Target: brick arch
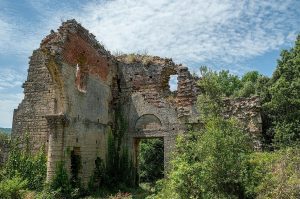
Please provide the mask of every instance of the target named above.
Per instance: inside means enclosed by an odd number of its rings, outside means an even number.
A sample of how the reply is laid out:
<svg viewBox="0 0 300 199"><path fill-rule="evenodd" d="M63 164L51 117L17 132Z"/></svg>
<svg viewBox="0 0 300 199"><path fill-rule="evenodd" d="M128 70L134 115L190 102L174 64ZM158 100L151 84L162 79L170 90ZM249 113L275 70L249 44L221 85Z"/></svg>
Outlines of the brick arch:
<svg viewBox="0 0 300 199"><path fill-rule="evenodd" d="M152 114L144 114L137 119L135 123L135 131L147 130L148 129L150 130L157 129L161 128L162 124L161 121L156 115Z"/></svg>

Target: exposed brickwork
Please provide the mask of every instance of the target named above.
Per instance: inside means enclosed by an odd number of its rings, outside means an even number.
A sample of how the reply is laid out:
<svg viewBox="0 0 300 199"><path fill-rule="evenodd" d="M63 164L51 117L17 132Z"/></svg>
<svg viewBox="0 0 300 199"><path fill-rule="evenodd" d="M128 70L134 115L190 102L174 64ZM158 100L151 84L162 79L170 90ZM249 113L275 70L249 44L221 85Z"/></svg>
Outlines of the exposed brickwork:
<svg viewBox="0 0 300 199"><path fill-rule="evenodd" d="M108 71L109 66L108 59L105 55L101 55L99 52L95 51L94 47L90 45L84 40L79 36L74 34L70 34L67 40L64 45L63 58L65 62L71 65L74 65L79 64L79 66L83 71L85 67L86 69L87 67L86 72L90 74L93 74L105 81L107 80Z"/></svg>
<svg viewBox="0 0 300 199"><path fill-rule="evenodd" d="M138 55L125 55L114 57L100 45L90 33L73 19L62 24L57 32L52 32L42 41L39 49L34 52L29 64L28 78L24 85L24 99L14 113L13 132L13 137L22 136L28 131L32 138L33 150L37 150L41 145L45 145L48 152L48 164L47 175L49 180L53 175L57 161L64 160L69 172L71 166L70 151L74 150L82 158L82 168L80 173L83 183L87 184L95 166L95 160L98 156L105 160L107 154L107 134L118 126L115 121L118 111L122 111L126 128L122 139L124 146L128 147L132 159L136 164L138 141L143 138L162 137L164 141L165 168L167 168L170 153L174 147L176 135L186 132L188 124L196 124L201 122L197 120L196 98L200 92L196 83L198 79L190 74L187 67L175 64L171 59L154 56ZM224 115L234 115L242 120L247 130L258 138L261 131L261 126L259 110L259 101L254 99L239 99L235 101L226 101L228 108ZM170 75L178 75L178 88L177 92L171 92L169 88Z"/></svg>

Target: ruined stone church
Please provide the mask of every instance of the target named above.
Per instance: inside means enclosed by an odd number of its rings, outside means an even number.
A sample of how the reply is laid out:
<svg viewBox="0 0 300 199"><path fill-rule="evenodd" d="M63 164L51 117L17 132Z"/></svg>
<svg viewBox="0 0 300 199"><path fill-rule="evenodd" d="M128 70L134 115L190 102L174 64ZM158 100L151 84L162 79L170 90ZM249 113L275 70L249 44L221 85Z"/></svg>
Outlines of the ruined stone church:
<svg viewBox="0 0 300 199"><path fill-rule="evenodd" d="M21 137L28 133L33 151L37 151L40 147L44 146L47 153L47 180L53 177L57 162L63 161L69 173L72 165L70 154L75 154L81 158L81 168L79 174L85 185L93 173L95 166L95 160L99 157L104 160L109 156L108 149L108 137L112 135L118 138L119 150L128 150L128 160L132 162L134 169L137 169L138 153L138 147L140 139L157 138L163 138L164 144L164 163L166 169L170 154L175 143L176 135L186 133L188 125L196 128L201 126L195 104L197 97L201 92L197 85L198 77L193 77L186 66L174 63L171 59L145 55L126 55L114 56L97 42L94 35L89 32L74 20L65 21L57 32L53 31L43 39L38 49L34 51L30 59L27 79L23 85L25 97L14 112L12 137ZM251 98L241 98L233 100L227 100L227 111L225 115L233 115L242 121L246 129L253 137L258 146L261 129L260 102L257 97ZM178 84L177 91L172 92L169 87L170 75L177 75Z"/></svg>

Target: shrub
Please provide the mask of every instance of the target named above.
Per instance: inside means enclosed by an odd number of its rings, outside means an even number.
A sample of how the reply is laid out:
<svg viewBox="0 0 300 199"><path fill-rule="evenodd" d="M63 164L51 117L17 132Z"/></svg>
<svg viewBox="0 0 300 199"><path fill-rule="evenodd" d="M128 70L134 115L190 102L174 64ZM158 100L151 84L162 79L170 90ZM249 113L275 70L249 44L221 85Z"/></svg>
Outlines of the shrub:
<svg viewBox="0 0 300 199"><path fill-rule="evenodd" d="M105 165L103 160L99 157L97 157L95 161L95 167L94 172L89 182L88 188L90 193L94 192L96 190L100 189L104 186L106 185L108 176L107 175Z"/></svg>
<svg viewBox="0 0 300 199"><path fill-rule="evenodd" d="M139 168L140 172L139 174L141 183L142 182L153 182L164 177L164 167L163 163L164 161L163 144L163 140L161 139L149 139L145 140L142 140L140 144L139 164Z"/></svg>
<svg viewBox="0 0 300 199"><path fill-rule="evenodd" d="M42 190L43 186L46 179L46 156L43 148L41 148L39 152L35 154L32 154L27 150L22 151L18 146L19 141L15 140L11 142L11 148L8 159L5 165L3 172L7 178L13 179L15 176L19 175L22 179L27 180L27 187L32 190Z"/></svg>
<svg viewBox="0 0 300 199"><path fill-rule="evenodd" d="M243 178L247 196L250 197L269 199L278 198L286 198L293 199L300 198L300 147L295 147L293 148L288 148L284 149L274 152L258 152L251 154L247 160L243 163L244 167L244 172Z"/></svg>
<svg viewBox="0 0 300 199"><path fill-rule="evenodd" d="M241 176L243 168L241 164L244 159L252 150L251 142L248 134L241 130L235 120L225 120L218 118L211 118L205 126L205 129L199 132L192 132L187 135L178 137L177 150L171 163L172 168L166 180L164 182L162 190L157 197L174 198L238 198L244 196L243 186Z"/></svg>
<svg viewBox="0 0 300 199"><path fill-rule="evenodd" d="M23 180L21 177L16 175L15 177L5 179L1 181L0 182L0 198L5 199L17 199L22 198L22 196L28 184L28 182L27 180Z"/></svg>
<svg viewBox="0 0 300 199"><path fill-rule="evenodd" d="M56 167L55 174L53 178L50 183L50 190L56 191L61 197L65 198L69 198L71 197L72 189L71 183L69 177L65 168L64 163L65 162L62 161L58 162Z"/></svg>

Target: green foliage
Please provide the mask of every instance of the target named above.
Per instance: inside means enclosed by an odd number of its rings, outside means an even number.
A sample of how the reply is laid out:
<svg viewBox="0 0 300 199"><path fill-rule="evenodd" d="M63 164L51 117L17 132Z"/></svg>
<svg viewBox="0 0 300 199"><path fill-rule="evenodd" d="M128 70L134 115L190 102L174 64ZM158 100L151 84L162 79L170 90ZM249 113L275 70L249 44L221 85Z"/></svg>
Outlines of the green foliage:
<svg viewBox="0 0 300 199"><path fill-rule="evenodd" d="M135 174L132 161L129 157L128 150L126 146L122 146L122 142L124 138L124 135L127 130L127 123L123 114L123 111L120 106L116 109L115 120L116 126L111 133L109 131L108 140L108 151L106 161L107 159L106 169L107 175L109 180L107 184L110 187L115 186L118 184L122 184L128 186L134 186L135 180Z"/></svg>
<svg viewBox="0 0 300 199"><path fill-rule="evenodd" d="M203 121L207 116L218 116L221 111L221 107L222 102L221 98L224 94L223 92L222 85L219 79L218 73L214 72L213 72L205 67L200 67L202 77L198 84L203 94L199 96L198 97L198 107L200 111L200 116Z"/></svg>
<svg viewBox="0 0 300 199"><path fill-rule="evenodd" d="M50 183L50 190L56 191L61 197L66 198L70 198L73 190L72 189L71 182L65 167L64 165L65 165L63 161L61 161L57 163L54 177Z"/></svg>
<svg viewBox="0 0 300 199"><path fill-rule="evenodd" d="M244 74L241 79L241 84L242 86L238 89L235 92L233 96L238 97L250 97L256 95L260 96L263 102L268 96L268 92L267 87L268 89L269 78L260 74L256 71L251 71Z"/></svg>
<svg viewBox="0 0 300 199"><path fill-rule="evenodd" d="M105 176L107 180L105 182L104 186L109 187L113 187L119 185L134 186L135 174L133 166L133 164L130 158L129 157L128 150L125 146L121 151L121 139L115 136L114 137L112 133L109 133L108 138L108 151L107 155L106 160L105 174L102 176Z"/></svg>
<svg viewBox="0 0 300 199"><path fill-rule="evenodd" d="M140 143L139 165L139 170L140 182L155 182L155 181L164 177L164 156L163 139L147 139L145 140L141 140Z"/></svg>
<svg viewBox="0 0 300 199"><path fill-rule="evenodd" d="M230 74L229 71L224 70L217 72L207 69L207 67L201 67L200 70L202 77L198 83L202 92L204 96L209 97L211 101L223 97L249 97L255 95L263 96L263 99L267 98L269 78L260 74L256 71L252 71L245 73L240 79L238 76Z"/></svg>
<svg viewBox="0 0 300 199"><path fill-rule="evenodd" d="M289 146L297 144L300 140L300 130L299 126L300 116L300 52L300 34L295 42L295 46L289 51L285 50L282 51L280 60L278 60L278 65L271 79L269 91L270 95L270 99L263 107L267 113L268 119L272 122L268 130L271 131L275 134L275 146L278 147Z"/></svg>
<svg viewBox="0 0 300 199"><path fill-rule="evenodd" d="M8 135L12 134L11 133L11 128L0 128L0 135L2 133Z"/></svg>
<svg viewBox="0 0 300 199"><path fill-rule="evenodd" d="M223 104L223 97L250 97L256 95L261 95L262 101L266 101L269 97L268 92L268 88L269 78L264 76L260 74L256 71L252 71L248 72L240 79L238 76L230 74L229 71L223 71L217 72L207 69L207 67L201 67L200 69L202 77L198 83L202 94L198 96L198 107L200 111L200 117L203 121L208 116L218 116L222 112Z"/></svg>
<svg viewBox="0 0 300 199"><path fill-rule="evenodd" d="M113 130L108 132L107 148L106 165L104 162L99 156L95 161L96 167L92 176L89 182L89 193L97 192L101 192L107 189L115 189L118 187L126 186L130 187L134 186L136 176L135 170L133 167L133 163L129 156L127 147L123 145L122 148L122 142L124 138L124 135L127 129L127 124L122 113L121 108L117 108L115 118L116 126Z"/></svg>
<svg viewBox="0 0 300 199"><path fill-rule="evenodd" d="M234 198L243 197L243 189L241 176L243 168L240 164L251 151L250 136L241 130L235 120L225 120L218 118L211 118L206 124L204 129L199 132L191 132L185 136L178 137L177 150L171 163L171 170L163 186L162 190L158 196L168 198Z"/></svg>
<svg viewBox="0 0 300 199"><path fill-rule="evenodd" d="M293 148L288 148L274 152L258 152L251 154L247 160L243 162L245 168L243 178L244 184L248 197L254 198L264 198L269 199L278 198L288 198L293 199L300 198L300 186L299 188L300 180L300 150L298 146Z"/></svg>
<svg viewBox="0 0 300 199"><path fill-rule="evenodd" d="M95 190L99 189L104 186L106 185L104 184L108 181L108 177L107 175L105 165L103 160L99 157L97 157L97 159L95 161L95 166L96 164L93 175L90 180L89 185L89 192L93 192L93 190Z"/></svg>
<svg viewBox="0 0 300 199"><path fill-rule="evenodd" d="M45 186L43 190L41 192L37 192L34 197L36 199L57 199L62 197L60 197L60 193L59 191L61 190L57 190L55 191L50 189L49 186Z"/></svg>
<svg viewBox="0 0 300 199"><path fill-rule="evenodd" d="M5 199L17 199L22 198L22 196L28 185L28 181L24 179L17 175L13 176L15 177L10 178L6 178L0 181L0 198Z"/></svg>
<svg viewBox="0 0 300 199"><path fill-rule="evenodd" d="M200 72L202 77L200 81L199 82L201 90L203 91L205 95L208 95L212 97L212 99L216 99L214 98L220 96L228 97L234 94L234 92L238 89L242 87L241 82L238 76L230 74L228 70L221 70L220 72L216 72L208 69L207 67L203 66L201 67L200 68Z"/></svg>
<svg viewBox="0 0 300 199"><path fill-rule="evenodd" d="M10 138L8 134L1 132L0 133L0 141L1 143L8 142Z"/></svg>
<svg viewBox="0 0 300 199"><path fill-rule="evenodd" d="M275 133L274 137L273 142L276 147L283 148L289 146L299 146L300 142L300 134L299 136L300 130L300 119L298 120L294 120L296 119L292 120L279 122L274 123L276 124L274 128Z"/></svg>
<svg viewBox="0 0 300 199"><path fill-rule="evenodd" d="M46 179L46 156L43 148L41 148L39 152L35 154L31 154L30 151L26 150L24 151L19 148L19 141L15 140L11 142L11 146L9 156L4 168L3 172L6 177L12 179L16 176L20 175L21 178L28 181L27 187L32 190L41 190Z"/></svg>

